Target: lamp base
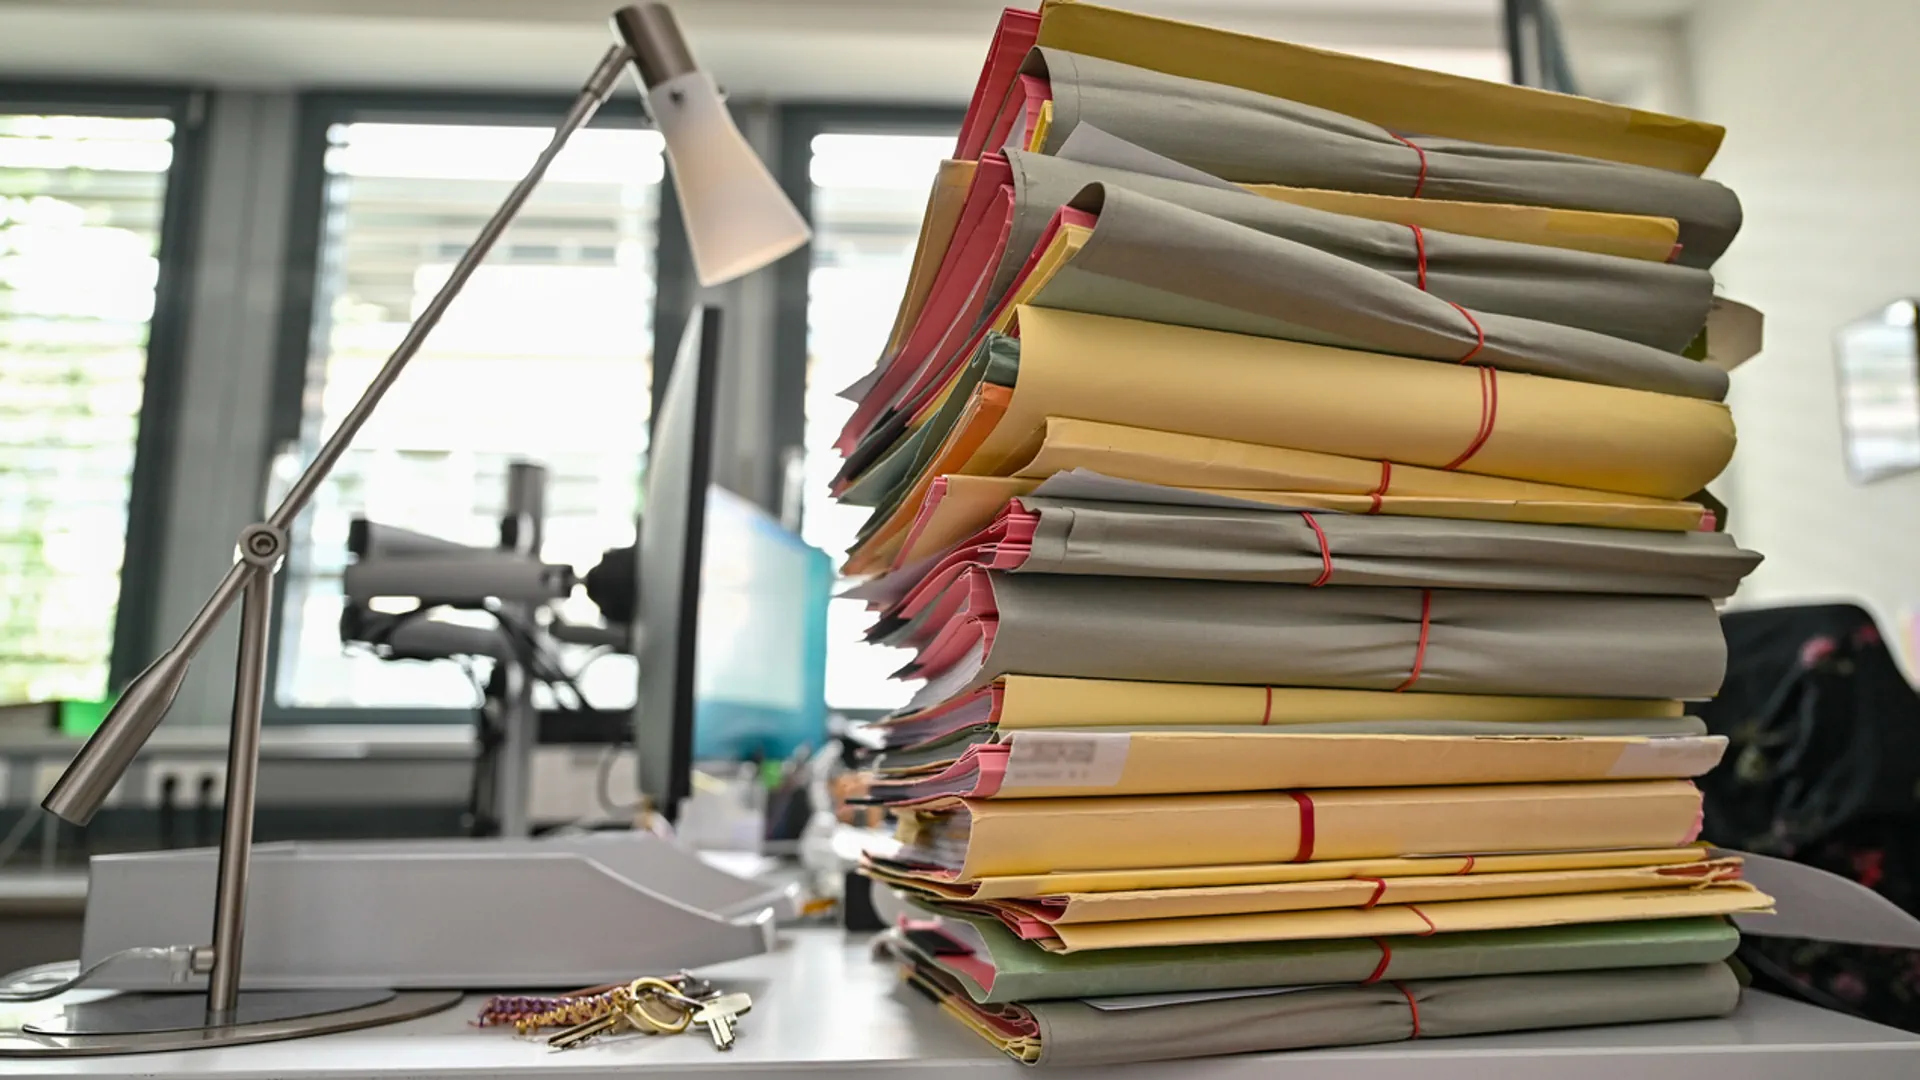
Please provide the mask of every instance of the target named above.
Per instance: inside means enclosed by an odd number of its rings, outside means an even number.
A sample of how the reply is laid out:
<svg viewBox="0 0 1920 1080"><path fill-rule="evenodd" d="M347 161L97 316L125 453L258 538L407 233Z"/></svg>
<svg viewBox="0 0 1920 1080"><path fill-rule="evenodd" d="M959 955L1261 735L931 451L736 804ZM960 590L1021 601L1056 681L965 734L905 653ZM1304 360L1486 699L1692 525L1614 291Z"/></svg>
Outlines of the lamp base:
<svg viewBox="0 0 1920 1080"><path fill-rule="evenodd" d="M371 1027L425 1016L451 1007L463 996L457 991L332 990L328 991L243 991L231 1022L208 1024L205 995L192 993L126 993L68 1005L60 1012L25 1023L17 1031L0 1031L0 1058L97 1056L173 1051L283 1040Z"/></svg>

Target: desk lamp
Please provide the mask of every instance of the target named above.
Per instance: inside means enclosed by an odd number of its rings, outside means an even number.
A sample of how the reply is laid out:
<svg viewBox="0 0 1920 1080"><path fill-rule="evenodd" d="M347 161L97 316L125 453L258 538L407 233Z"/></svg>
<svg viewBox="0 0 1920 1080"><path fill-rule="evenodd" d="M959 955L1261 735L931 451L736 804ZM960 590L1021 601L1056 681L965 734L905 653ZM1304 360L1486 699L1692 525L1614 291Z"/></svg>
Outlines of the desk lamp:
<svg viewBox="0 0 1920 1080"><path fill-rule="evenodd" d="M274 573L287 547L287 530L522 206L573 133L588 122L630 66L636 71L654 122L664 137L699 280L708 287L765 266L807 242L808 227L735 127L711 76L698 69L667 5L651 3L623 8L611 17L616 37L524 178L513 188L360 398L271 515L241 531L238 558L176 643L134 680L43 801L46 811L80 826L91 819L169 709L196 654L237 601L241 621L211 950L195 950L193 968L210 973L205 1003L191 995L121 995L69 1008L63 1016L28 1025L0 1054L73 1055L172 1050L268 1040L368 1026L423 1015L452 1005L458 994L378 991L240 992L242 946Z"/></svg>

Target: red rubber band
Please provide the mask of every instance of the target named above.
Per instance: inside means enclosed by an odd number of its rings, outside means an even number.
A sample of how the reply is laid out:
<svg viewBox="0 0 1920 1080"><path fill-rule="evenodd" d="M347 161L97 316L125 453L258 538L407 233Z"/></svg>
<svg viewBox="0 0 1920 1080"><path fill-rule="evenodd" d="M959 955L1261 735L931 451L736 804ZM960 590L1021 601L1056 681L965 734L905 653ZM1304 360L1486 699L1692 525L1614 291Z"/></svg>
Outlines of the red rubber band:
<svg viewBox="0 0 1920 1080"><path fill-rule="evenodd" d="M1299 809L1299 843L1297 851L1291 862L1304 862L1311 861L1314 846L1315 830L1314 805L1309 795L1303 792L1290 791L1286 792L1296 803Z"/></svg>
<svg viewBox="0 0 1920 1080"><path fill-rule="evenodd" d="M1381 460L1381 477L1379 485L1370 495L1372 501L1368 514L1377 514L1381 511L1383 504L1383 497L1388 493L1391 482L1391 461Z"/></svg>
<svg viewBox="0 0 1920 1080"><path fill-rule="evenodd" d="M1379 982L1386 973L1391 963L1392 957L1392 950L1389 942L1386 938L1375 937L1371 939L1381 949L1381 957L1372 974L1362 981L1362 985L1368 985Z"/></svg>
<svg viewBox="0 0 1920 1080"><path fill-rule="evenodd" d="M1427 291L1427 259L1424 244L1424 237L1422 228L1416 225L1408 225L1413 235L1416 250L1417 284L1422 291Z"/></svg>
<svg viewBox="0 0 1920 1080"><path fill-rule="evenodd" d="M1476 334L1476 345L1459 359L1458 363L1465 364L1469 362L1484 349L1486 342L1486 336L1484 330L1472 313L1459 304L1448 301L1467 321Z"/></svg>
<svg viewBox="0 0 1920 1080"><path fill-rule="evenodd" d="M1493 432L1497 419L1498 397L1496 370L1490 367L1480 367L1480 375L1482 398L1482 409L1480 426L1474 439L1460 456L1442 468L1448 471L1456 469L1472 458L1485 444Z"/></svg>
<svg viewBox="0 0 1920 1080"><path fill-rule="evenodd" d="M1423 148L1398 133L1387 132L1392 137L1414 151L1419 159L1419 169L1413 189L1409 197L1414 198L1420 198L1428 172L1428 161L1426 153Z"/></svg>
<svg viewBox="0 0 1920 1080"><path fill-rule="evenodd" d="M1426 925L1427 929L1417 936L1430 936L1437 932L1437 928L1428 917L1416 905L1404 905L1407 910L1412 912L1422 920Z"/></svg>
<svg viewBox="0 0 1920 1080"><path fill-rule="evenodd" d="M1460 870L1456 871L1457 876L1471 873L1475 865L1475 856L1469 855L1465 857L1465 861Z"/></svg>
<svg viewBox="0 0 1920 1080"><path fill-rule="evenodd" d="M1264 688L1265 692L1265 705L1261 725L1266 726L1270 723L1272 714L1273 702L1273 688L1269 686Z"/></svg>
<svg viewBox="0 0 1920 1080"><path fill-rule="evenodd" d="M1334 564L1327 538L1322 528L1311 513L1300 510L1300 515L1316 535L1319 544L1323 567L1321 574L1309 585L1316 588L1324 586L1334 573Z"/></svg>
<svg viewBox="0 0 1920 1080"><path fill-rule="evenodd" d="M1425 652L1429 641L1432 590L1422 590L1422 603L1420 632L1415 655L1409 676L1404 682L1395 688L1395 693L1409 690L1419 679L1423 670Z"/></svg>
<svg viewBox="0 0 1920 1080"><path fill-rule="evenodd" d="M1370 909L1376 906L1385 894L1387 887L1386 881L1381 878L1368 878L1362 877L1355 880L1372 881L1375 886L1373 894L1361 907L1362 910Z"/></svg>
<svg viewBox="0 0 1920 1080"><path fill-rule="evenodd" d="M1401 991L1409 1007L1412 1032L1410 1038L1419 1039L1421 1027L1417 1002L1414 997L1405 985L1397 981L1392 984Z"/></svg>

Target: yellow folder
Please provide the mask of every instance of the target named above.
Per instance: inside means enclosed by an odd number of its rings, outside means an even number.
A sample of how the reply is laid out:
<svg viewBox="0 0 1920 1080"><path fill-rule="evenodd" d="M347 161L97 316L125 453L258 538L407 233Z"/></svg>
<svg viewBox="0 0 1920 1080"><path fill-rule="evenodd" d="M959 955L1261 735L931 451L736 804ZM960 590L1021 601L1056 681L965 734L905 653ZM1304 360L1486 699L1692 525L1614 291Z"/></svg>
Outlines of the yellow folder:
<svg viewBox="0 0 1920 1080"><path fill-rule="evenodd" d="M955 865L957 879L1015 874L1417 855L1660 847L1692 843L1700 826L1701 795L1689 781L1656 780L1612 782L1086 798L953 801L901 817L901 839L910 843L947 811L965 809L970 819L964 857Z"/></svg>
<svg viewBox="0 0 1920 1080"><path fill-rule="evenodd" d="M1700 175L1717 151L1725 130L1715 125L1542 90L1472 79L1068 0L1046 0L1036 45L1099 57L1176 76L1234 86L1342 113L1401 133L1441 136L1499 145L1537 148Z"/></svg>
<svg viewBox="0 0 1920 1080"><path fill-rule="evenodd" d="M1677 717L1684 713L1682 703L1670 700L1515 697L1304 688L1180 684L1008 675L999 681L1000 704L995 717L1002 731L1046 728L1248 724L1288 724L1356 721L1431 720L1540 721Z"/></svg>
<svg viewBox="0 0 1920 1080"><path fill-rule="evenodd" d="M1429 467L1457 466L1472 473L1670 499L1687 498L1720 473L1733 453L1734 431L1729 409L1720 402L1500 372L1491 409L1484 371L1476 367L1024 306L1018 312L1022 341L1019 378L1007 411L961 472L1001 476L1036 453L1048 418L1063 416L1260 444L1284 439L1295 448Z"/></svg>
<svg viewBox="0 0 1920 1080"><path fill-rule="evenodd" d="M1681 779L1701 776L1720 761L1728 741L1724 735L1604 736L1297 734L1269 727L1246 732L1135 732L1052 730L1015 731L1001 736L1005 747L981 747L975 754L993 754L1002 770L993 799L1022 799L1280 790L1295 788L1400 788L1439 785L1568 782L1617 779Z"/></svg>
<svg viewBox="0 0 1920 1080"><path fill-rule="evenodd" d="M906 287L890 335L885 355L890 357L903 345L929 295L937 273L949 249L978 162L945 160L939 166L922 221Z"/></svg>
<svg viewBox="0 0 1920 1080"><path fill-rule="evenodd" d="M1341 498L1346 505L1325 507L1353 512L1574 524L1609 524L1618 527L1689 531L1699 526L1702 509L1699 504L1407 465L1382 466L1381 461L1049 415L1030 457L1013 465L1012 475L1039 480L1070 469L1084 469L1117 478L1263 501L1269 496L1312 494Z"/></svg>
<svg viewBox="0 0 1920 1080"><path fill-rule="evenodd" d="M1317 882L1042 895L981 904L1012 917L1059 926L1172 918L1206 918L1238 914L1449 903L1462 900L1515 898L1692 887L1739 879L1741 859L1723 858L1679 866L1602 868L1575 870L1333 880Z"/></svg>
<svg viewBox="0 0 1920 1080"><path fill-rule="evenodd" d="M1054 928L1055 937L1036 942L1048 951L1065 953L1102 949L1433 934L1770 911L1773 899L1744 882L1730 881L1688 887L1379 906L1061 925Z"/></svg>
<svg viewBox="0 0 1920 1080"><path fill-rule="evenodd" d="M994 901L1045 896L1174 891L1340 882L1356 878L1389 879L1442 877L1695 866L1714 860L1706 846L1668 848L1413 857L1285 863L1254 863L989 876L959 882L885 862L869 864L867 873L944 900Z"/></svg>

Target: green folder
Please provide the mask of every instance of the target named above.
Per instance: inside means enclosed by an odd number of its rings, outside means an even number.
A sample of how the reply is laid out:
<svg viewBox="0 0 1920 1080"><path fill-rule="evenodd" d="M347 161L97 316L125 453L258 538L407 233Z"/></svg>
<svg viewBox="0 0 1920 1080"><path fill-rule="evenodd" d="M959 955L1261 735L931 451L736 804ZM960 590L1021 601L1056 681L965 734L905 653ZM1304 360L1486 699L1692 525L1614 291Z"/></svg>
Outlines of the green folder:
<svg viewBox="0 0 1920 1080"><path fill-rule="evenodd" d="M920 934L903 940L902 947L957 979L976 1002L990 1003L1283 986L1357 983L1372 979L1397 980L1703 964L1730 958L1739 943L1738 930L1719 916L1380 939L1364 938L1315 941L1120 949L1054 955L1019 939L996 920L941 912L940 919L968 924L985 945L990 977L965 956L929 953ZM1390 962L1380 971L1383 953Z"/></svg>

